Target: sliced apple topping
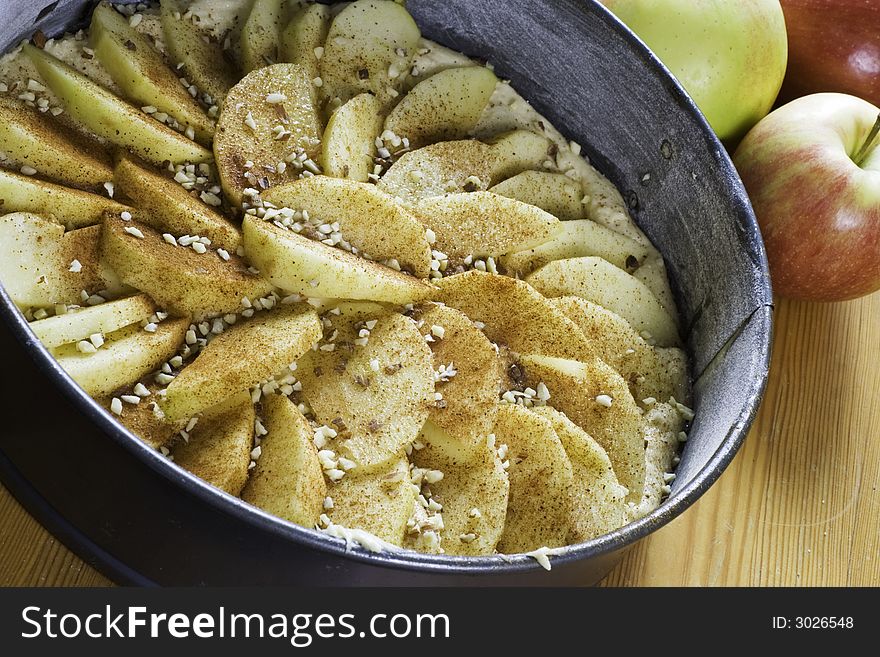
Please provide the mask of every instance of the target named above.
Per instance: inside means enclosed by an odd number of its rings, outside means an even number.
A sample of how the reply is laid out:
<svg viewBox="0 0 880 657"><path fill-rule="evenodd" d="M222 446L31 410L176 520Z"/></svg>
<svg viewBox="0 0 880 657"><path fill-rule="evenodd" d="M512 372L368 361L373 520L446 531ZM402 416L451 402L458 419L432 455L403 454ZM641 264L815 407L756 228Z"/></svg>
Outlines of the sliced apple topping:
<svg viewBox="0 0 880 657"><path fill-rule="evenodd" d="M144 223L108 213L105 217L101 238L101 257L116 271L123 282L147 293L163 307L182 314L191 314L198 320L204 317L238 311L243 298L258 298L266 296L272 289L271 283L252 271L240 256L212 246L209 239L195 236L177 236L160 232Z"/></svg>
<svg viewBox="0 0 880 657"><path fill-rule="evenodd" d="M0 143L7 159L6 167L13 161L24 175L38 174L59 183L85 189L96 189L112 178L112 166L109 155L99 144L62 125L20 102L0 95Z"/></svg>
<svg viewBox="0 0 880 657"><path fill-rule="evenodd" d="M407 137L412 147L417 148L434 142L459 139L470 136L489 100L498 81L493 72L483 67L463 67L444 70L418 83L389 114L384 127L402 137Z"/></svg>
<svg viewBox="0 0 880 657"><path fill-rule="evenodd" d="M381 262L395 262L394 268L408 271L420 278L427 278L430 272L431 250L424 225L392 197L379 190L373 185L322 176L316 176L270 189L263 196L263 200L279 208L293 209L299 213L300 221L289 220L285 226L292 229L296 223L302 227L299 233L330 246L338 246L350 252ZM276 220L281 219L284 226L284 217L279 215Z"/></svg>
<svg viewBox="0 0 880 657"><path fill-rule="evenodd" d="M188 81L192 81L201 92L208 95L216 106L222 104L229 90L237 80L233 68L227 60L226 53L219 43L209 37L192 19L182 17L187 10L180 0L161 0L161 24L165 43L173 60L183 65L181 71Z"/></svg>
<svg viewBox="0 0 880 657"><path fill-rule="evenodd" d="M46 83L60 98L66 111L98 136L117 146L127 149L153 164L210 161L211 153L183 135L175 131L122 100L63 62L46 52L26 43L24 49Z"/></svg>
<svg viewBox="0 0 880 657"><path fill-rule="evenodd" d="M160 407L171 420L190 417L226 399L231 395L249 388L271 377L289 364L294 362L314 345L321 338L321 326L315 313L298 307L283 306L275 310L257 315L248 320L237 323L212 340L201 352L169 385Z"/></svg>
<svg viewBox="0 0 880 657"><path fill-rule="evenodd" d="M245 190L251 199L269 187L295 179L303 173L316 174L321 172L316 162L320 154L321 126L315 105L313 87L304 69L295 64L278 64L254 70L231 89L221 111L214 142L214 152L222 186L228 198L240 205L245 198Z"/></svg>
<svg viewBox="0 0 880 657"><path fill-rule="evenodd" d="M102 345L94 350L84 350L77 344L68 344L55 349L53 353L61 367L89 394L96 397L104 396L134 383L155 370L175 354L182 343L189 323L187 318L166 320L158 324L155 331L146 331L139 325L132 325L104 336Z"/></svg>
<svg viewBox="0 0 880 657"><path fill-rule="evenodd" d="M565 174L542 171L524 171L496 185L489 190L496 194L515 199L542 209L564 221L581 219L585 217L583 201L584 194L580 184Z"/></svg>
<svg viewBox="0 0 880 657"><path fill-rule="evenodd" d="M623 317L648 341L663 346L674 346L680 343L677 327L674 320L645 285L625 271L598 257L581 257L550 262L525 279L540 292L549 297L564 296L568 295L581 297L602 306Z"/></svg>
<svg viewBox="0 0 880 657"><path fill-rule="evenodd" d="M0 279L14 302L23 307L42 307L57 304L79 304L92 293L116 286L118 281L102 262L99 253L100 226L90 226L65 233L63 226L33 214L14 213L0 217Z"/></svg>
<svg viewBox="0 0 880 657"><path fill-rule="evenodd" d="M64 344L75 343L86 340L95 335L102 336L136 323L145 322L158 309L147 295L139 294L111 301L99 305L72 310L65 313L30 323L30 327L45 346L50 349Z"/></svg>
<svg viewBox="0 0 880 657"><path fill-rule="evenodd" d="M388 267L302 236L293 231L248 215L243 223L243 244L263 276L282 289L310 297L365 300L404 304L426 299L433 294L434 288L422 281Z"/></svg>
<svg viewBox="0 0 880 657"><path fill-rule="evenodd" d="M46 217L71 229L81 228L100 223L104 212L122 212L132 209L107 197L47 182L31 177L0 169L0 208L6 212L26 212Z"/></svg>
<svg viewBox="0 0 880 657"><path fill-rule="evenodd" d="M90 32L90 38L97 58L129 101L140 107L153 107L176 120L182 132L203 144L210 144L214 133L214 121L208 117L197 101L180 82L178 75L166 66L162 55L119 13L108 4L102 3L93 11Z"/></svg>
<svg viewBox="0 0 880 657"><path fill-rule="evenodd" d="M367 183L374 168L373 160L377 152L376 141L382 130L381 106L375 96L366 93L356 96L334 111L326 127L323 139L322 162L325 175ZM312 5L317 8L323 5Z"/></svg>
<svg viewBox="0 0 880 657"><path fill-rule="evenodd" d="M313 81L320 76L320 60L323 54L331 19L331 10L328 5L316 3L307 5L295 13L280 34L280 44L279 61L298 64L305 69L308 75Z"/></svg>
<svg viewBox="0 0 880 657"><path fill-rule="evenodd" d="M279 48L280 34L284 13L284 0L253 0L251 7L241 31L240 40L241 61L243 72L248 73L279 61Z"/></svg>
<svg viewBox="0 0 880 657"><path fill-rule="evenodd" d="M187 440L178 442L172 451L172 457L176 463L212 485L232 495L238 496L247 481L254 439L255 415L253 405L248 394L244 392L233 396L219 405L204 412L190 433Z"/></svg>
<svg viewBox="0 0 880 657"><path fill-rule="evenodd" d="M467 257L493 257L537 246L547 241L559 227L559 220L536 207L487 192L474 192L427 198L411 206L414 213L436 236L434 247L456 262Z"/></svg>
<svg viewBox="0 0 880 657"><path fill-rule="evenodd" d="M239 228L213 208L220 199L209 192L202 192L197 199L175 181L139 164L130 156L122 156L116 166L113 177L116 188L129 199L138 210L138 218L159 231L179 235L196 235L208 237L212 244L234 254L240 244L241 236Z"/></svg>
<svg viewBox="0 0 880 657"><path fill-rule="evenodd" d="M262 421L266 434L261 440L259 456L242 493L242 499L276 516L309 528L314 527L323 511L324 501L327 495L327 487L317 449L313 442L313 430L309 422L289 399L281 395L269 395L262 400Z"/></svg>
<svg viewBox="0 0 880 657"><path fill-rule="evenodd" d="M390 0L357 0L344 8L333 20L330 26L320 63L320 85L326 97L341 104L361 93L368 92L376 96L384 108L389 108L397 102L421 36L418 26L403 6Z"/></svg>

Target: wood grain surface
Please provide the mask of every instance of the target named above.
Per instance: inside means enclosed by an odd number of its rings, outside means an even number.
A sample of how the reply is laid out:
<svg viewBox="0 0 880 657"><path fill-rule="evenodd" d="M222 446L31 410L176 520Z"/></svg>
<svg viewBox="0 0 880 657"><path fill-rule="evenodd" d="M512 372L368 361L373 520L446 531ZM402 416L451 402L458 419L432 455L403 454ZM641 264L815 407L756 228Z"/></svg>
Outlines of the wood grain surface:
<svg viewBox="0 0 880 657"><path fill-rule="evenodd" d="M780 585L839 586L880 585L880 322L880 293L864 299L840 304L817 305L782 301L777 305L774 354L768 390L759 416L739 455L713 488L689 511L633 549L602 584L608 586L697 585L701 586ZM22 509L4 489L0 488L0 586L104 586L110 582L69 552Z"/></svg>

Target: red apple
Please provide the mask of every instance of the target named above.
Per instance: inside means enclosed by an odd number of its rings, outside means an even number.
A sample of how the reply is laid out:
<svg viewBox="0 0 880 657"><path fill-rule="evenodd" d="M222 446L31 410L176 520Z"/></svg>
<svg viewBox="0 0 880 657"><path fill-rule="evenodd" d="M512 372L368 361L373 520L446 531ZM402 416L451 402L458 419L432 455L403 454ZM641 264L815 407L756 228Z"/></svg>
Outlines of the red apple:
<svg viewBox="0 0 880 657"><path fill-rule="evenodd" d="M805 95L818 92L839 92L852 94L880 106L880 0L781 0L785 18L789 44L788 69L779 99L784 102Z"/></svg>
<svg viewBox="0 0 880 657"><path fill-rule="evenodd" d="M835 93L822 93L799 98L772 112L749 132L734 154L734 161L751 199L765 241L775 291L782 296L804 300L835 301L859 297L880 289L880 139L878 135L880 111L876 106L853 96Z"/></svg>

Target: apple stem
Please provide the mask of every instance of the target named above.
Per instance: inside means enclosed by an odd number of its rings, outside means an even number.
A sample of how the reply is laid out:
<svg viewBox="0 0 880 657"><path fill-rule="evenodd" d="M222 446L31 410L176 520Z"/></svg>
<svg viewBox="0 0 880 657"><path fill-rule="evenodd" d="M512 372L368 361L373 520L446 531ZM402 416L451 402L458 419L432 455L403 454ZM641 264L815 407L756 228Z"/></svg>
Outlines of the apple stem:
<svg viewBox="0 0 880 657"><path fill-rule="evenodd" d="M880 131L880 114L878 117L869 134L865 142L854 159L857 166L861 166L862 163L867 156Z"/></svg>

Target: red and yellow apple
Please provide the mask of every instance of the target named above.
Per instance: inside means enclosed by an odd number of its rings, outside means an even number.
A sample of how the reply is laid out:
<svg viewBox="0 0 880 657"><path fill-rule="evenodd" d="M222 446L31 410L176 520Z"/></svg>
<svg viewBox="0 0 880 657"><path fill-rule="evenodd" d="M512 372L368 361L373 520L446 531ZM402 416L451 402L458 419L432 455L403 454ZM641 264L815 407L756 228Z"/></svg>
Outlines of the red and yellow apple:
<svg viewBox="0 0 880 657"><path fill-rule="evenodd" d="M781 296L803 300L834 301L859 297L880 289L880 136L880 109L868 102L847 94L823 93L799 98L774 111L754 127L743 140L734 154L734 161L751 199L766 246L774 289Z"/></svg>
<svg viewBox="0 0 880 657"><path fill-rule="evenodd" d="M839 92L852 94L880 106L880 3L876 0L781 0L787 27L789 43L789 63L780 98L785 101L816 92Z"/></svg>
<svg viewBox="0 0 880 657"><path fill-rule="evenodd" d="M735 141L769 112L777 96L786 70L787 54L786 26L779 0L599 0L639 36L677 78L706 117L712 128L721 139Z"/></svg>

